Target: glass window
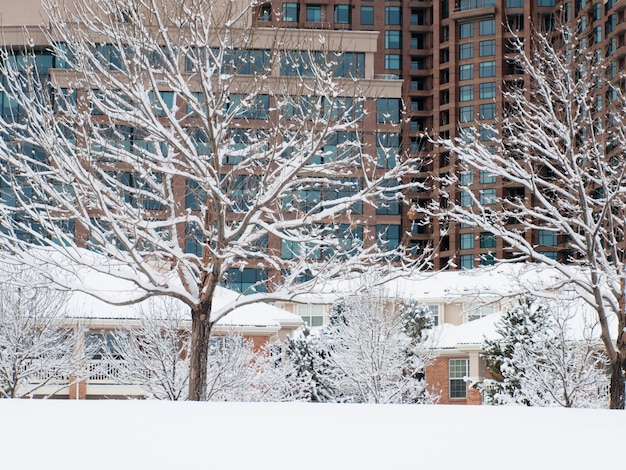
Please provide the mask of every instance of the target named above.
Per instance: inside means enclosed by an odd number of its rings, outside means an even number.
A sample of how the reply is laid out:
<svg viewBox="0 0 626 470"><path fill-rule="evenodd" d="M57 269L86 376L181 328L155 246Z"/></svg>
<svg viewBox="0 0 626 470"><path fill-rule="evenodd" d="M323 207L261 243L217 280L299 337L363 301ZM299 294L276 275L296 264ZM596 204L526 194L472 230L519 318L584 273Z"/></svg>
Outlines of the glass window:
<svg viewBox="0 0 626 470"><path fill-rule="evenodd" d="M396 159L399 151L400 143L400 136L396 133L376 133L377 168L394 168L396 165Z"/></svg>
<svg viewBox="0 0 626 470"><path fill-rule="evenodd" d="M321 5L307 4L306 7L306 21L311 22L321 22L322 20L321 10Z"/></svg>
<svg viewBox="0 0 626 470"><path fill-rule="evenodd" d="M386 6L385 9L385 24L388 25L398 25L398 26L402 24L402 8L398 6Z"/></svg>
<svg viewBox="0 0 626 470"><path fill-rule="evenodd" d="M480 204L483 205L492 205L496 203L497 201L496 190L495 188L492 188L488 189L484 189L480 191Z"/></svg>
<svg viewBox="0 0 626 470"><path fill-rule="evenodd" d="M351 24L351 5L334 5L334 23L339 24Z"/></svg>
<svg viewBox="0 0 626 470"><path fill-rule="evenodd" d="M496 260L495 255L491 253L486 253L488 254L484 254L480 255L480 265L483 266L490 266L495 264Z"/></svg>
<svg viewBox="0 0 626 470"><path fill-rule="evenodd" d="M468 375L469 363L469 359L449 359L449 398L467 398L467 388L465 379Z"/></svg>
<svg viewBox="0 0 626 470"><path fill-rule="evenodd" d="M473 85L465 85L459 87L459 101L463 102L468 101L472 101L474 96L474 89Z"/></svg>
<svg viewBox="0 0 626 470"><path fill-rule="evenodd" d="M386 54L385 57L385 70L398 70L402 68L401 63L401 55L399 54Z"/></svg>
<svg viewBox="0 0 626 470"><path fill-rule="evenodd" d="M479 178L480 180L480 184L492 184L496 182L496 176L493 174L489 172L484 170L480 170L480 174Z"/></svg>
<svg viewBox="0 0 626 470"><path fill-rule="evenodd" d="M463 106L459 108L459 121L462 123L472 122L474 119L474 107L470 105L471 106Z"/></svg>
<svg viewBox="0 0 626 470"><path fill-rule="evenodd" d="M370 6L361 6L361 25L374 25L374 7Z"/></svg>
<svg viewBox="0 0 626 470"><path fill-rule="evenodd" d="M479 131L479 135L480 141L493 141L491 140L495 138L495 130L490 127L482 126L480 126Z"/></svg>
<svg viewBox="0 0 626 470"><path fill-rule="evenodd" d="M459 25L459 38L461 39L465 39L473 37L473 23L464 23Z"/></svg>
<svg viewBox="0 0 626 470"><path fill-rule="evenodd" d="M480 249L481 248L496 248L496 239L495 235L489 232L481 232L479 238Z"/></svg>
<svg viewBox="0 0 626 470"><path fill-rule="evenodd" d="M430 312L430 314L432 321L432 325L436 327L439 323L439 305L437 304L428 304L426 306Z"/></svg>
<svg viewBox="0 0 626 470"><path fill-rule="evenodd" d="M494 304L487 304L485 305L471 305L468 307L467 314L468 322L480 319L485 317L494 313Z"/></svg>
<svg viewBox="0 0 626 470"><path fill-rule="evenodd" d="M473 172L471 171L462 171L459 176L459 181L462 186L468 186L472 184L473 182Z"/></svg>
<svg viewBox="0 0 626 470"><path fill-rule="evenodd" d="M460 194L459 202L460 206L465 207L469 207L473 205L473 200L472 202L471 194L466 191L462 191Z"/></svg>
<svg viewBox="0 0 626 470"><path fill-rule="evenodd" d="M537 6L540 7L554 7L555 5L555 0L537 0Z"/></svg>
<svg viewBox="0 0 626 470"><path fill-rule="evenodd" d="M401 235L401 229L400 225L392 225L380 224L376 226L376 231L377 239L382 246L382 250L389 251L394 250L399 247L400 243Z"/></svg>
<svg viewBox="0 0 626 470"><path fill-rule="evenodd" d="M379 196L376 211L376 215L399 215L401 206L398 197L398 190L396 180L388 182L385 186L385 188L390 188L385 190L383 194Z"/></svg>
<svg viewBox="0 0 626 470"><path fill-rule="evenodd" d="M461 44L459 47L459 56L460 60L470 59L474 57L473 56L474 47L473 43L470 43L466 44Z"/></svg>
<svg viewBox="0 0 626 470"><path fill-rule="evenodd" d="M555 232L546 230L538 230L539 245L546 246L557 246L557 235Z"/></svg>
<svg viewBox="0 0 626 470"><path fill-rule="evenodd" d="M495 77L496 71L496 65L495 61L488 61L486 62L481 62L479 65L479 77L482 78Z"/></svg>
<svg viewBox="0 0 626 470"><path fill-rule="evenodd" d="M401 102L400 98L376 98L377 108L377 123L400 123Z"/></svg>
<svg viewBox="0 0 626 470"><path fill-rule="evenodd" d="M264 269L246 268L242 270L236 268L228 269L224 285L233 290L246 294L251 294L255 292L266 292L266 285L263 283L267 281L267 273Z"/></svg>
<svg viewBox="0 0 626 470"><path fill-rule="evenodd" d="M524 4L524 0L506 0L506 8L523 8Z"/></svg>
<svg viewBox="0 0 626 470"><path fill-rule="evenodd" d="M491 56L495 56L495 51L496 47L495 40L483 40L485 41L480 41L479 46L479 56L482 57Z"/></svg>
<svg viewBox="0 0 626 470"><path fill-rule="evenodd" d="M461 81L474 79L473 78L474 74L473 73L473 64L463 64L465 65L460 65L459 70L459 78Z"/></svg>
<svg viewBox="0 0 626 470"><path fill-rule="evenodd" d="M458 266L462 269L473 269L474 267L474 255L469 254L471 255L461 255L459 258L460 266Z"/></svg>
<svg viewBox="0 0 626 470"><path fill-rule="evenodd" d="M324 306L319 304L298 304L297 309L298 309L298 313L302 318L305 324L312 327L317 326L322 326L324 317Z"/></svg>
<svg viewBox="0 0 626 470"><path fill-rule="evenodd" d="M487 82L485 83L481 83L479 87L480 99L488 99L495 98L496 94L496 89L495 82Z"/></svg>
<svg viewBox="0 0 626 470"><path fill-rule="evenodd" d="M384 32L384 45L385 49L399 49L402 47L401 44L402 32L399 30L389 30Z"/></svg>
<svg viewBox="0 0 626 470"><path fill-rule="evenodd" d="M460 249L462 250L473 249L474 247L474 237L473 233L465 233L460 235Z"/></svg>
<svg viewBox="0 0 626 470"><path fill-rule="evenodd" d="M494 103L485 103L480 105L479 112L479 120L487 120L494 119L495 117L496 104Z"/></svg>
<svg viewBox="0 0 626 470"><path fill-rule="evenodd" d="M283 12L282 17L283 22L299 22L299 3L283 3L282 8Z"/></svg>
<svg viewBox="0 0 626 470"><path fill-rule="evenodd" d="M491 19L487 20L484 20L480 21L479 28L479 32L480 36L495 34L495 19Z"/></svg>

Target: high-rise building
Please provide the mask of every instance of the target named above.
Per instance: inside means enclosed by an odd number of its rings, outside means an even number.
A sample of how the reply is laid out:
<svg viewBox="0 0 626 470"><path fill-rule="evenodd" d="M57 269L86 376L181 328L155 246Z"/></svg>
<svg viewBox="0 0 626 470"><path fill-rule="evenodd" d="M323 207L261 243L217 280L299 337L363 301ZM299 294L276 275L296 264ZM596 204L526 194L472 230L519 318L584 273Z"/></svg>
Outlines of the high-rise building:
<svg viewBox="0 0 626 470"><path fill-rule="evenodd" d="M406 121L402 133L403 148L410 153L425 156L417 179L435 185L431 178L456 171L461 181L467 183L470 178L483 201L523 195L523 189L499 181L490 174L460 173L455 156L433 146L424 135L454 138L461 136L465 127L476 127L481 140L488 141L493 133L486 125L496 126L504 106L502 91L510 87L527 85L523 70L510 59L515 52L510 41L514 35L529 44L534 30L549 31L562 22L578 27L583 42L606 57L607 73L615 74L624 68L625 44L624 3L616 0L597 2L586 0L566 1L556 0L323 0L283 2L275 0L262 6L258 24L274 21L287 27L379 31L378 46L374 63L377 76L402 79ZM435 190L406 193L409 204L403 208L402 227L406 243L418 250L431 242L440 256L433 260L435 268L443 268L452 260L457 267L468 269L510 256L501 241L487 232L457 224L441 227L437 220L424 224L410 207L424 205L438 197ZM567 247L555 233L538 231L527 235L550 256L566 259ZM462 205L465 194L456 190L455 200Z"/></svg>
<svg viewBox="0 0 626 470"><path fill-rule="evenodd" d="M369 80L393 116L399 115L398 87L401 83L406 123L399 134L396 126L378 122L373 93L361 131L364 146L402 147L405 151L425 157L414 180L436 186L435 177L457 171L462 182L470 179L484 201L518 195L521 189L501 182L490 174L460 173L455 156L433 146L425 135L454 138L461 136L465 127L477 127L479 139L489 141L491 130L481 125L496 125L504 107L502 90L514 86L522 86L526 79L522 70L512 61L511 39L514 34L529 43L534 29L550 30L560 21L576 24L584 43L605 57L608 74L616 75L625 68L626 47L625 4L616 0L597 2L585 0L361 0L272 0L258 6L254 19L259 26L277 25L284 28L306 30L314 29L333 30L334 40L347 44L364 57L362 80ZM417 251L431 243L439 254L433 261L435 269L445 267L452 260L459 268L470 268L509 256L502 242L487 232L457 224L441 227L437 219L424 223L412 208L425 205L438 196L436 190L416 190L406 194L409 205L389 204L377 209L369 208L368 222L394 243L403 241ZM22 26L31 24L36 38L44 39L36 30L42 12L38 0L29 1L3 7L4 38L17 43ZM567 248L556 234L538 231L527 235L554 257L566 257ZM465 194L456 190L455 199L462 204ZM354 32L371 32L376 34L359 36ZM608 94L598 99L611 100Z"/></svg>

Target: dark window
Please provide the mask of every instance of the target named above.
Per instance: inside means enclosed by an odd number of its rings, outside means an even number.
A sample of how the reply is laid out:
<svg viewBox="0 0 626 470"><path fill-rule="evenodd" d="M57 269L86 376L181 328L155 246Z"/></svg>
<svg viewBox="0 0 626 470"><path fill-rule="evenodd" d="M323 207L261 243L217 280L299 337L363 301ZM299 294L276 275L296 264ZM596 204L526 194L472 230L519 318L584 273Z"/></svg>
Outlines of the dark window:
<svg viewBox="0 0 626 470"><path fill-rule="evenodd" d="M461 39L465 39L473 37L473 27L474 27L473 23L464 23L459 25L459 38Z"/></svg>
<svg viewBox="0 0 626 470"><path fill-rule="evenodd" d="M283 11L282 18L284 22L299 22L299 3L283 3L282 7Z"/></svg>
<svg viewBox="0 0 626 470"><path fill-rule="evenodd" d="M361 25L374 25L374 7L370 6L361 6Z"/></svg>
<svg viewBox="0 0 626 470"><path fill-rule="evenodd" d="M402 8L395 6L389 6L385 8L385 25L394 25L398 26L402 24Z"/></svg>
<svg viewBox="0 0 626 470"><path fill-rule="evenodd" d="M334 5L334 22L337 24L351 24L351 5Z"/></svg>
<svg viewBox="0 0 626 470"><path fill-rule="evenodd" d="M306 21L311 22L321 22L322 20L321 9L321 5L309 4L307 5L306 6Z"/></svg>

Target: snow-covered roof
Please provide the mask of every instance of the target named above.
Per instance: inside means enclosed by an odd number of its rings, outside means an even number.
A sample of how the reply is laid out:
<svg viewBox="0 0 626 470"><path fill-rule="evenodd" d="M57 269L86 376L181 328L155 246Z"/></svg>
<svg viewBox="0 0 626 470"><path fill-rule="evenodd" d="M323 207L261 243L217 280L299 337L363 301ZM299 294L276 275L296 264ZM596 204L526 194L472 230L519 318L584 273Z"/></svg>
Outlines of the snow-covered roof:
<svg viewBox="0 0 626 470"><path fill-rule="evenodd" d="M499 321L504 317L504 312L497 312L460 325L443 324L435 328L433 338L435 349L446 349L463 348L481 345L485 339L492 340L497 339L499 335L496 331ZM600 333L596 312L581 299L557 300L536 299L537 304L546 306L558 322L563 325L565 337L572 340L598 339ZM609 323L612 327L615 322L614 318L610 317Z"/></svg>
<svg viewBox="0 0 626 470"><path fill-rule="evenodd" d="M485 339L493 339L497 338L496 327L497 323L502 317L503 313L497 312L476 320L459 325L443 324L434 329L435 347L438 349L449 349L472 345L481 345Z"/></svg>
<svg viewBox="0 0 626 470"><path fill-rule="evenodd" d="M131 320L140 318L155 311L154 305L162 309L164 305L158 305L165 299L154 298L133 305L117 306L111 305L81 292L72 292L69 298L67 315L74 318L89 319ZM261 302L240 306L220 320L216 325L221 326L244 327L242 326L273 328L279 329L284 326L299 327L302 323L301 317L271 304ZM231 290L218 286L214 301L214 308L219 308L237 298L240 294ZM176 312L182 318L190 318L189 307L181 302L168 298L166 309L180 309Z"/></svg>
<svg viewBox="0 0 626 470"><path fill-rule="evenodd" d="M469 270L445 271L433 273L417 273L411 277L394 279L386 284L386 288L390 295L395 294L399 297L408 298L415 298L425 302L431 301L450 302L471 298L494 299L513 295L531 286L537 289L547 286L552 285L559 276L554 271L538 265L532 265L521 263L501 264Z"/></svg>

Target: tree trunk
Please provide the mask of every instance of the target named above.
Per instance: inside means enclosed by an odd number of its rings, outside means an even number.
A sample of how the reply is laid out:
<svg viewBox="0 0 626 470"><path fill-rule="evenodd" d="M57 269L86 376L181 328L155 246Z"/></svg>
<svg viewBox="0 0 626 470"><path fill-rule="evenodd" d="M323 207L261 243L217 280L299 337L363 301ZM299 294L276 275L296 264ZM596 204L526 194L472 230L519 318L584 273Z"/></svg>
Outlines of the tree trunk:
<svg viewBox="0 0 626 470"><path fill-rule="evenodd" d="M621 354L618 354L618 360L611 363L610 397L610 409L624 409L625 405L625 388L624 371L621 358Z"/></svg>
<svg viewBox="0 0 626 470"><path fill-rule="evenodd" d="M212 325L209 321L209 315L203 311L193 311L192 312L190 364L189 393L188 400L193 401L206 401L207 374L207 368L208 354L210 335Z"/></svg>

